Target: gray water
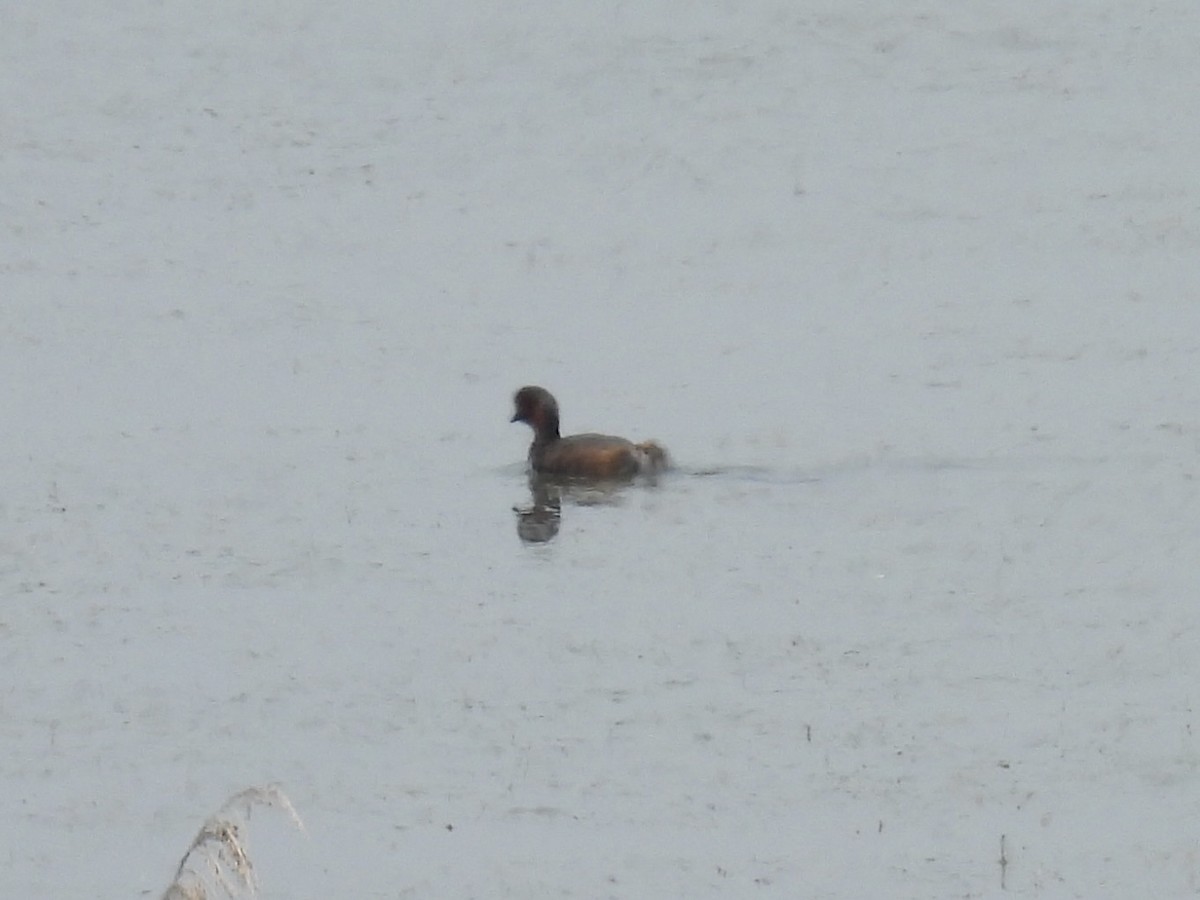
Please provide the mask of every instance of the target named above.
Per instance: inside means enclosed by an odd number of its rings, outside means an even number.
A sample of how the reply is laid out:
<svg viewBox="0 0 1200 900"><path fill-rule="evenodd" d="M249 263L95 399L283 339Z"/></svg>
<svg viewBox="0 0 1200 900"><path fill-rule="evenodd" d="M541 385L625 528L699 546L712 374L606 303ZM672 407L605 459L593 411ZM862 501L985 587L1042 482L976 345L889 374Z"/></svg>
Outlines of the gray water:
<svg viewBox="0 0 1200 900"><path fill-rule="evenodd" d="M301 4L278 10L29 7L0 30L14 76L6 174L0 530L2 897L159 895L203 819L245 786L278 783L305 821L305 834L263 809L244 828L265 896L623 897L1180 895L1195 889L1196 541L1197 339L1193 166L1197 127L1178 121L1193 8L1042 6L1035 12L788 9L704 10L682 21L674 8L442 10ZM565 429L661 440L678 464L656 482L566 491L550 515L521 518L537 501L523 467L529 431L508 423L512 390L529 382L558 394Z"/></svg>

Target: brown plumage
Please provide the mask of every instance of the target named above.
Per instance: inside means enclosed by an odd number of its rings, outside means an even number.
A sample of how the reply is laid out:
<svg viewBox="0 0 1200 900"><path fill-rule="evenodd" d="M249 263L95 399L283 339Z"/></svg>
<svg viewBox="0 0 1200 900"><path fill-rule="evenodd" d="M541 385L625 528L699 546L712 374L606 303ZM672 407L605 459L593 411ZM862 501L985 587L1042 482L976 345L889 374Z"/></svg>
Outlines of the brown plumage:
<svg viewBox="0 0 1200 900"><path fill-rule="evenodd" d="M594 478L627 478L643 472L651 473L663 470L667 465L666 451L655 442L634 443L619 437L596 434L585 434L563 437L559 433L559 412L556 400L546 389L536 386L525 386L514 395L515 411L510 421L528 423L535 433L528 457L531 468L539 474Z"/></svg>

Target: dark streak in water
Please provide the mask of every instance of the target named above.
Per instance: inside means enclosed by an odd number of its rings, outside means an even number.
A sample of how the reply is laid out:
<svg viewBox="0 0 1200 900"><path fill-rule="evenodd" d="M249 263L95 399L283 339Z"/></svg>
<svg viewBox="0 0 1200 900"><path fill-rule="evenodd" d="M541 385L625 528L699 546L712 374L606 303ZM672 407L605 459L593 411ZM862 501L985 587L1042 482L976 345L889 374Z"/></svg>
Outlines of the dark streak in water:
<svg viewBox="0 0 1200 900"><path fill-rule="evenodd" d="M676 467L674 474L702 478L714 478L733 481L782 484L801 484L819 482L836 476L869 473L922 473L937 474L951 472L1017 472L1056 466L1084 467L1102 465L1116 461L1109 457L1015 457L965 458L933 457L862 457L804 467L786 468L755 466L721 465L705 467Z"/></svg>

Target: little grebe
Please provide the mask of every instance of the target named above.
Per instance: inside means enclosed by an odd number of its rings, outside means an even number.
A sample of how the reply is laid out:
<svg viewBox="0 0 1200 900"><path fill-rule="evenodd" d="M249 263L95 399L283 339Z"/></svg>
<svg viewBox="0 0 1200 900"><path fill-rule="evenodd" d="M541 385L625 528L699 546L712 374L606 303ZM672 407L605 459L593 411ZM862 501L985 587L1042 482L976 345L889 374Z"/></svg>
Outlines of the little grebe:
<svg viewBox="0 0 1200 900"><path fill-rule="evenodd" d="M529 452L529 463L535 473L551 475L592 478L628 478L640 473L654 473L667 468L667 454L661 446L653 442L634 443L619 437L596 434L586 434L560 437L558 405L554 397L541 386L525 386L514 395L515 411L510 421L528 423L535 433Z"/></svg>

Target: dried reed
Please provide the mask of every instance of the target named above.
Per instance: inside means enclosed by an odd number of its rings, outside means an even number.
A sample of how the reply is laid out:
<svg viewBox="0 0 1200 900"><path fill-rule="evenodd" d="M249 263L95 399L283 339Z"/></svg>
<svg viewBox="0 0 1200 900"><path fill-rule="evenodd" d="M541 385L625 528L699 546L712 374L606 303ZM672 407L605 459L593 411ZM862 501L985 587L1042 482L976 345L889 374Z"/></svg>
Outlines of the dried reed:
<svg viewBox="0 0 1200 900"><path fill-rule="evenodd" d="M259 887L241 832L249 820L253 808L260 805L284 810L298 829L304 831L304 826L290 801L277 785L248 788L228 798L219 810L204 822L182 859L172 882L162 896L162 900L243 900L257 896Z"/></svg>

